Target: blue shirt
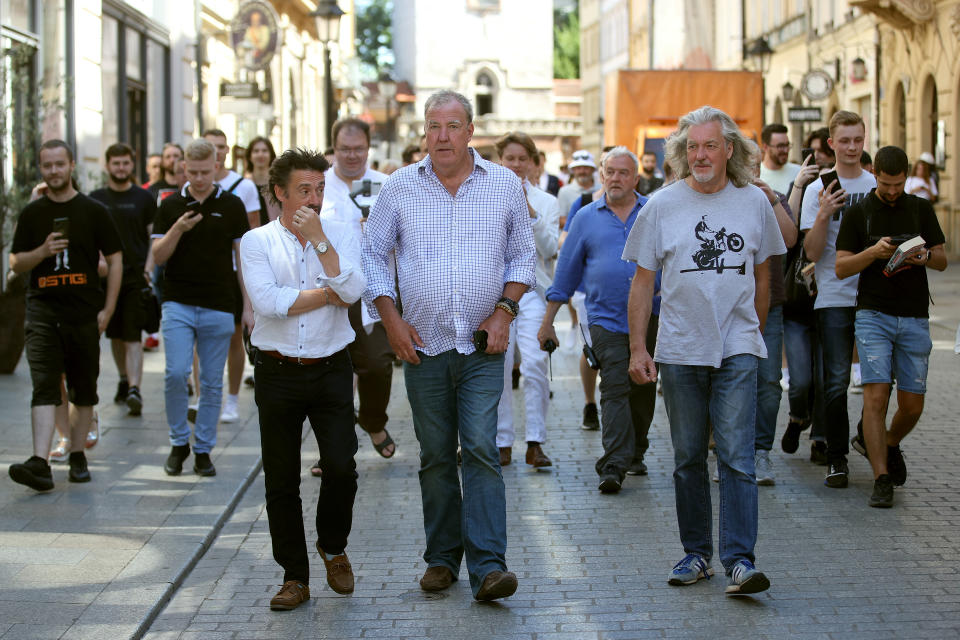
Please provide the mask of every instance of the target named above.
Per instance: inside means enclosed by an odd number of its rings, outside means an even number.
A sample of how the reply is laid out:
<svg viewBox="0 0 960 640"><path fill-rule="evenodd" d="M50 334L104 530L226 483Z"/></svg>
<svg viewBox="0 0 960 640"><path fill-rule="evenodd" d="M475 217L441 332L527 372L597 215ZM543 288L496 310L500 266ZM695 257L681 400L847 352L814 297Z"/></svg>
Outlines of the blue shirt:
<svg viewBox="0 0 960 640"><path fill-rule="evenodd" d="M624 223L606 204L605 196L578 210L559 255L553 284L547 291L547 301L566 302L582 280L589 325L596 324L612 332L629 333L627 310L630 287L636 268L634 264L621 259L622 251L640 209L648 199L636 193L637 202ZM655 300L653 313L659 313L659 300Z"/></svg>
<svg viewBox="0 0 960 640"><path fill-rule="evenodd" d="M425 346L417 349L430 357L455 348L462 355L474 352L473 332L492 312L508 281L535 287L536 252L531 219L521 182L512 171L483 159L471 148L474 168L452 197L434 172L430 157L395 172L386 180L365 225L362 261L368 287L363 297L374 319L379 319L372 301L383 295L396 299L394 279L389 267L394 251L404 319L416 329Z"/></svg>

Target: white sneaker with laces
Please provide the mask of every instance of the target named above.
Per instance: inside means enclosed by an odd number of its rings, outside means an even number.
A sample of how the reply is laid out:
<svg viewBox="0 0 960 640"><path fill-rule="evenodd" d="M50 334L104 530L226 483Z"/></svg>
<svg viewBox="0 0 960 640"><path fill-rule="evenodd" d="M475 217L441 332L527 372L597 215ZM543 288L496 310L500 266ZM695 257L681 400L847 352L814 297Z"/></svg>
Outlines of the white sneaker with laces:
<svg viewBox="0 0 960 640"><path fill-rule="evenodd" d="M775 482L771 461L769 457L769 451L765 450L756 450L755 455L755 472L757 484L761 486L773 486Z"/></svg>
<svg viewBox="0 0 960 640"><path fill-rule="evenodd" d="M229 423L235 422L239 419L237 402L228 398L223 407L220 416L220 422Z"/></svg>

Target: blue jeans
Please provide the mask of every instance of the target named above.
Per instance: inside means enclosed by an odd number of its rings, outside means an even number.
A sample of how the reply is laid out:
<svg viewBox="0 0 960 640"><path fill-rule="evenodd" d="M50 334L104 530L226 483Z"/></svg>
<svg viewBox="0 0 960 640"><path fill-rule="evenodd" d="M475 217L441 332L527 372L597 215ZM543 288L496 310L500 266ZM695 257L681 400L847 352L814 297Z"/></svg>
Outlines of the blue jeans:
<svg viewBox="0 0 960 640"><path fill-rule="evenodd" d="M783 307L778 305L769 309L763 333L763 337L767 352L767 358L759 360L757 372L757 400L755 449L770 451L773 446L782 391L780 384L781 374L781 357L783 342Z"/></svg>
<svg viewBox="0 0 960 640"><path fill-rule="evenodd" d="M861 309L856 312L855 329L856 340L861 363L861 376L864 384L879 383L890 384L895 378L898 390L921 395L925 394L929 359L932 346L928 318L894 316L873 310Z"/></svg>
<svg viewBox="0 0 960 640"><path fill-rule="evenodd" d="M849 451L849 423L847 403L847 390L849 385L854 335L855 307L837 307L816 310L818 335L823 349L827 454L828 460L834 461L845 457Z"/></svg>
<svg viewBox="0 0 960 640"><path fill-rule="evenodd" d="M161 328L165 353L165 402L171 445L178 446L189 444L190 428L187 421L188 397L187 383L192 364L195 344L199 362L199 404L194 431L194 453L210 453L216 442L216 432L221 406L223 373L231 337L234 331L234 319L232 313L168 301L162 303L162 323Z"/></svg>
<svg viewBox="0 0 960 640"><path fill-rule="evenodd" d="M504 389L504 354L489 355L478 351L465 356L452 349L435 356L420 354L420 365L404 364L405 382L416 434L421 447L419 476L422 496L426 550L423 556L429 567L445 566L457 576L462 558L465 554L472 592L476 595L489 572L506 570L505 554L507 541L505 491L496 442L498 402ZM457 471L457 453L458 436L462 452L462 492Z"/></svg>
<svg viewBox="0 0 960 640"><path fill-rule="evenodd" d="M811 318L810 322L784 317L784 347L787 358L790 381L788 394L790 418L803 421L810 420L812 424L810 439L825 441L825 411L823 397L822 352L816 330L815 321Z"/></svg>
<svg viewBox="0 0 960 640"><path fill-rule="evenodd" d="M675 455L674 484L680 537L685 553L696 553L708 560L713 556L711 499L707 460L711 422L719 461L719 553L721 562L728 573L739 560L753 561L758 527L758 499L754 461L757 375L758 357L742 354L724 358L719 367L661 364L662 387Z"/></svg>

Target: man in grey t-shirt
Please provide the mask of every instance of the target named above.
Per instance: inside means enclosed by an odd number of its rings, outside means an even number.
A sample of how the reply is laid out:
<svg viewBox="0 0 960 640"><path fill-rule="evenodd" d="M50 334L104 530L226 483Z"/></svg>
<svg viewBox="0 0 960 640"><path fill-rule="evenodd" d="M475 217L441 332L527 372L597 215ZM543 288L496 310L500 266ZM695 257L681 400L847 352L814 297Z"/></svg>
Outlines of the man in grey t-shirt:
<svg viewBox="0 0 960 640"><path fill-rule="evenodd" d="M762 334L769 298L769 266L766 258L786 251L770 201L752 182L751 145L728 115L712 107L703 107L682 117L677 130L667 140L667 160L677 171L679 181L655 193L640 214L628 238L622 258L637 263L629 301L631 376L639 384L656 380L657 370L644 342L656 269L662 269L660 325L655 356L663 381L663 392L675 454L675 495L681 541L686 555L670 572L669 584L686 586L714 573L709 563L713 552L707 450L712 422L719 463L721 504L719 557L730 579L726 591L734 595L760 592L770 587L768 578L754 567L758 512L754 451L758 359L767 356Z"/></svg>

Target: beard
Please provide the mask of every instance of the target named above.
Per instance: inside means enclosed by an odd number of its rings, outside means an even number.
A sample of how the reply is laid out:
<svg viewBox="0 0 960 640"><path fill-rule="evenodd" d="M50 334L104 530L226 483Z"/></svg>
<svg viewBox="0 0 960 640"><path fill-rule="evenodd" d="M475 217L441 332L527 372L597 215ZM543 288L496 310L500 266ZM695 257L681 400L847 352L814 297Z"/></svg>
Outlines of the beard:
<svg viewBox="0 0 960 640"><path fill-rule="evenodd" d="M128 172L124 173L116 173L108 172L111 180L119 184L122 184L132 180L132 173Z"/></svg>
<svg viewBox="0 0 960 640"><path fill-rule="evenodd" d="M691 170L691 175L697 182L702 184L711 182L716 176L716 171L714 167L703 167L699 168L702 173L698 173L696 168Z"/></svg>

